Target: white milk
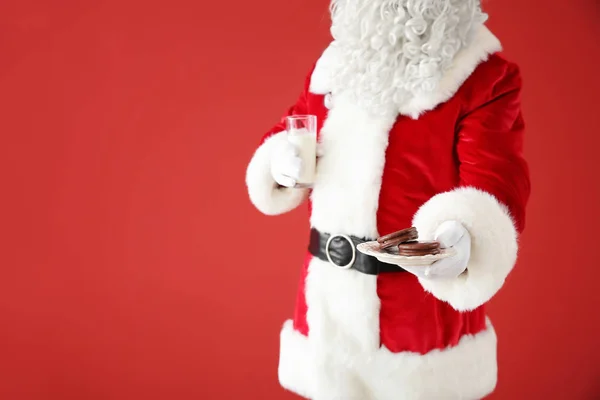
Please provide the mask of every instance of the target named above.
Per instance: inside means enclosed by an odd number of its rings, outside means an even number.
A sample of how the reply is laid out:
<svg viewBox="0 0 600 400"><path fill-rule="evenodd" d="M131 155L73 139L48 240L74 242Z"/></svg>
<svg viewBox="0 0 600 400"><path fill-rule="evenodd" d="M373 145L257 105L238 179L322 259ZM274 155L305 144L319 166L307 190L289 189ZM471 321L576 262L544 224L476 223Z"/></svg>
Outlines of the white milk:
<svg viewBox="0 0 600 400"><path fill-rule="evenodd" d="M301 171L298 183L304 185L310 185L314 183L316 168L316 134L310 132L306 129L290 130L287 136L289 141L297 147L301 158L303 162L303 167Z"/></svg>

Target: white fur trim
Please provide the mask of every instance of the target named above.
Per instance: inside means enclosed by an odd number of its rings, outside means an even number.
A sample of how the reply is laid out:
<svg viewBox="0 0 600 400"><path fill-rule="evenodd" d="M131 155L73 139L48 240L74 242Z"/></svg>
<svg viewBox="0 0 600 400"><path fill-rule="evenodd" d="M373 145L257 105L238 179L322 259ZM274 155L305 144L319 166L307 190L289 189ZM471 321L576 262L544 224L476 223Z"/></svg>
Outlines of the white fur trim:
<svg viewBox="0 0 600 400"><path fill-rule="evenodd" d="M344 96L337 96L322 129L320 139L323 156L319 161L315 183L312 193L312 204L311 225L323 232L373 238L378 236L377 223L377 211L389 131L395 121L395 116L373 117ZM309 266L305 292L308 308L307 317L312 343L315 350L315 386L319 392L326 393L332 382L339 381L337 363L351 363L351 358L344 361L329 356L332 349L345 349L345 353L351 355L374 351L379 345L379 317L380 301L377 295L377 278L351 270L340 270L318 259L312 259ZM357 391L352 380L342 384L352 393ZM329 400L334 398L326 396L322 398ZM343 400L353 400L350 396Z"/></svg>
<svg viewBox="0 0 600 400"><path fill-rule="evenodd" d="M308 193L308 189L300 189L280 188L272 177L270 168L271 164L271 154L278 140L285 140L285 132L280 132L267 139L256 151L248 166L246 174L246 183L249 195L251 201L258 210L267 215L276 215L288 212L299 206L307 197Z"/></svg>
<svg viewBox="0 0 600 400"><path fill-rule="evenodd" d="M377 277L363 274L353 270L340 270L318 259L313 259L309 266L305 292L308 308L307 317L310 333L311 349L314 353L314 364L312 368L316 375L313 384L316 391L322 394L323 399L361 400L366 397L349 395L361 392L360 383L347 376L343 371L353 366L361 355L371 354L378 349L380 341L379 328L379 320L380 300L377 295ZM341 397L333 397L336 393Z"/></svg>
<svg viewBox="0 0 600 400"><path fill-rule="evenodd" d="M311 337L307 338L293 330L291 321L287 321L281 333L281 343L279 371L280 384L285 388L307 398L318 400L452 400L460 399L467 400L482 399L495 389L497 381L497 338L492 324L488 321L487 329L479 334L463 336L456 346L442 350L435 350L423 355L405 352L401 353L392 353L385 348L378 348L370 352L360 354L349 352L343 347L330 348L330 358L336 361L328 363L327 377L330 381L328 385L319 385L318 381L320 372L313 356L316 351Z"/></svg>
<svg viewBox="0 0 600 400"><path fill-rule="evenodd" d="M434 239L435 232L439 225L446 221L455 220L461 222L472 236L471 255L466 272L452 280L435 280L419 279L424 288L437 298L448 303L457 310L462 311L474 309L485 303L494 296L504 283L506 278L514 266L517 258L518 245L516 228L505 206L499 203L494 196L480 190L466 187L457 189L435 196L422 206L414 217L413 225L418 229L420 238L427 240Z"/></svg>
<svg viewBox="0 0 600 400"><path fill-rule="evenodd" d="M423 93L414 97L398 110L400 114L416 119L425 112L431 110L450 99L473 72L479 64L487 60L490 55L502 50L501 43L486 26L482 25L475 33L471 44L460 51L456 56L451 67L442 78L435 91L428 93ZM338 51L335 46L335 42L332 42L322 55L317 63L312 75L310 89L312 93L324 94L332 91L331 75L338 57Z"/></svg>
<svg viewBox="0 0 600 400"><path fill-rule="evenodd" d="M311 219L312 226L324 232L345 234L373 238L377 236L377 212L389 132L396 120L396 116L374 117L355 104L347 96L341 95L336 98L321 131L320 140L321 151L323 155L319 160L315 182L311 197L313 204Z"/></svg>
<svg viewBox="0 0 600 400"><path fill-rule="evenodd" d="M314 381L312 374L314 364L311 352L307 351L307 338L293 329L293 322L289 320L284 323L280 336L280 347L278 376L280 384L286 389L307 398L314 392L312 385Z"/></svg>

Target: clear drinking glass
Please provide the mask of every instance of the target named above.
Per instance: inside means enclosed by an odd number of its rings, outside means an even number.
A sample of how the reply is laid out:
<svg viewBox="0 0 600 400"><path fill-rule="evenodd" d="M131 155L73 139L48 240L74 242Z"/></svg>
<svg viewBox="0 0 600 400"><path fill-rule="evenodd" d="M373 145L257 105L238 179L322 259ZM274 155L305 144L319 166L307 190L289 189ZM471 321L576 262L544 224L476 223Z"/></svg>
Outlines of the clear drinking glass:
<svg viewBox="0 0 600 400"><path fill-rule="evenodd" d="M312 187L315 179L317 154L316 156L317 142L317 117L314 115L296 115L287 117L286 121L287 133L287 139L297 147L299 151L303 166L296 187Z"/></svg>

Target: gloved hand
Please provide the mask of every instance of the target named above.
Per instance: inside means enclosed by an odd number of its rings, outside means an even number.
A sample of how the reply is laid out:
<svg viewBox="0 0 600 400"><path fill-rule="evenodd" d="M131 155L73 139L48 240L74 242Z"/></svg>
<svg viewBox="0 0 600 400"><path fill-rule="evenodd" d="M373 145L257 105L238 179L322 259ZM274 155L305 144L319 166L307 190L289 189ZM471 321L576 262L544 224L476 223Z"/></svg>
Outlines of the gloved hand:
<svg viewBox="0 0 600 400"><path fill-rule="evenodd" d="M295 186L300 176L302 170L303 164L298 148L287 140L280 140L273 150L271 161L271 173L274 179L279 185L290 188Z"/></svg>
<svg viewBox="0 0 600 400"><path fill-rule="evenodd" d="M434 239L440 242L442 248L453 248L457 253L453 256L437 261L430 266L425 267L419 266L407 266L401 265L402 268L415 275L420 278L431 280L450 279L458 277L465 271L470 258L471 246L471 237L469 233L463 225L456 221L447 221L440 225L436 231Z"/></svg>

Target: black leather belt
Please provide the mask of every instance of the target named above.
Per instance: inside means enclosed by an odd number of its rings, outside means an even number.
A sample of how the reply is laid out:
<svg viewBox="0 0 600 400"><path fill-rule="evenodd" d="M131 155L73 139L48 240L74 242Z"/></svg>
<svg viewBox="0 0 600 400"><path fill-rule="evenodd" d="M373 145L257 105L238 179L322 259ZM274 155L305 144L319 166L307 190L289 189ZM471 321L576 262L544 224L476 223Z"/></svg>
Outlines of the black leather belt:
<svg viewBox="0 0 600 400"><path fill-rule="evenodd" d="M372 275L377 275L383 273L391 273L406 272L405 270L395 265L384 263L373 257L359 252L356 248L357 245L368 240L345 235L333 235L320 232L315 229L311 229L309 249L310 254L341 269L354 269L365 274Z"/></svg>

